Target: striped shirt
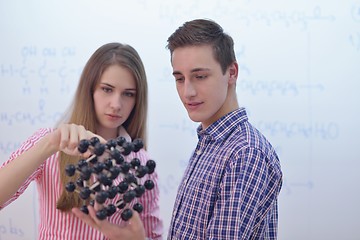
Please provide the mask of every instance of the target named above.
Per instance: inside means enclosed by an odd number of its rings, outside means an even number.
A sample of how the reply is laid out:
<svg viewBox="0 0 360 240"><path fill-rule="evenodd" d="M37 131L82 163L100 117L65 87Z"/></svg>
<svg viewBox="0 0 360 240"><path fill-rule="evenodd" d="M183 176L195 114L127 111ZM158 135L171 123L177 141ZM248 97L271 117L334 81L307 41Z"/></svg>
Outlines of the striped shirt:
<svg viewBox="0 0 360 240"><path fill-rule="evenodd" d="M61 240L84 240L92 239L94 240L107 239L103 234L87 225L70 212L63 212L56 209L56 202L61 193L61 186L59 174L58 159L59 154L56 153L44 161L31 176L28 177L11 199L10 199L0 207L2 209L20 196L26 189L32 181L36 181L37 187L39 194L39 201L40 211L39 215L40 219L38 229L38 239ZM147 237L154 239L161 239L163 228L162 222L159 217L160 213L159 208L159 190L157 184L158 177L156 171L152 174L141 178L142 183L147 179L152 179L155 184L155 188L144 193L141 198L138 198L131 203L130 207L137 201L141 203L144 207L143 211L140 215L144 225ZM4 163L3 166L7 164L25 151L26 151L36 144L40 139L51 131L51 129L40 129L24 143L21 147L11 155L9 160ZM149 158L147 152L142 149L139 152L130 154L127 158L133 159L135 156L141 160L141 164L145 164ZM107 219L114 224L121 224L122 220L120 215L121 211L118 211ZM114 203L122 198L118 195L112 200L107 200L106 204L111 202ZM119 177L112 182L117 185L122 179Z"/></svg>
<svg viewBox="0 0 360 240"><path fill-rule="evenodd" d="M168 238L172 240L176 239L227 239L231 240L236 239L249 240L261 239L271 240L277 238L277 226L278 222L277 199L282 183L282 174L278 157L271 145L261 133L250 124L244 108L239 108L223 117L204 130L199 126L197 130L198 134L198 143L185 172L176 197Z"/></svg>

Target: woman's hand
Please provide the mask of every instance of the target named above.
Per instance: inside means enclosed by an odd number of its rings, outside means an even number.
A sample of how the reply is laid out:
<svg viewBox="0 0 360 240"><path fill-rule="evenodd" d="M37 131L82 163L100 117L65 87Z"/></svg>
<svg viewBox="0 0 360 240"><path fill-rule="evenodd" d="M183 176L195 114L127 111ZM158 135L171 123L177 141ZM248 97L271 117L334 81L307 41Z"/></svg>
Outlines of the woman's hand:
<svg viewBox="0 0 360 240"><path fill-rule="evenodd" d="M80 140L85 139L89 139L93 137L98 137L100 141L105 143L105 140L100 136L95 134L90 131L86 130L82 125L70 124L61 124L55 131L50 134L49 138L51 146L55 147L54 151L62 151L67 154L76 156L81 154L77 149ZM83 156L87 156L91 154L89 150L88 152L84 153Z"/></svg>
<svg viewBox="0 0 360 240"><path fill-rule="evenodd" d="M76 217L77 217L90 226L98 230L104 234L108 238L112 240L142 240L146 239L145 232L143 225L138 213L135 211L133 211L133 216L126 222L121 226L113 224L106 220L101 220L97 219L95 210L92 206L88 206L89 214L85 214L77 208L73 208L72 211Z"/></svg>

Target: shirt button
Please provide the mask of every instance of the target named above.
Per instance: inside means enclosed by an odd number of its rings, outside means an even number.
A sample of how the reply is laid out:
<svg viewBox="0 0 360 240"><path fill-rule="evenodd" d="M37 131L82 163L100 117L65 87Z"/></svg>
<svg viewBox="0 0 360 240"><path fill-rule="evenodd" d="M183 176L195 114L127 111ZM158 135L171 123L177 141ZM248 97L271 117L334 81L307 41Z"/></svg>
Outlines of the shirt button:
<svg viewBox="0 0 360 240"><path fill-rule="evenodd" d="M197 150L196 154L199 155L203 152L201 150Z"/></svg>

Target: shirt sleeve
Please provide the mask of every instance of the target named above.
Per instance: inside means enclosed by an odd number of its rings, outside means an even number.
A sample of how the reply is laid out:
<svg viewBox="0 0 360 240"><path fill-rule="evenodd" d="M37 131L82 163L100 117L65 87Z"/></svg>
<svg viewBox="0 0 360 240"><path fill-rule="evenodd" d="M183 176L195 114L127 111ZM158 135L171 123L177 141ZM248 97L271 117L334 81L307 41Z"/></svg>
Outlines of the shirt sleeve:
<svg viewBox="0 0 360 240"><path fill-rule="evenodd" d="M47 128L44 128L40 129L31 136L24 142L22 144L19 149L12 153L7 161L4 162L0 168L2 168L8 164L22 154L34 146L40 139L51 131L52 130ZM23 194L32 181L41 177L42 171L44 164L41 164L24 182L12 197L2 205L1 204L0 209L4 208L15 200L22 194Z"/></svg>
<svg viewBox="0 0 360 240"><path fill-rule="evenodd" d="M270 161L260 150L252 148L248 148L238 153L226 168L219 192L217 201L215 205L214 213L208 227L207 232L208 239L251 239L253 233L258 231L259 226L265 227L262 223L264 219L276 202L277 197L279 190L279 182L281 178L277 172L273 169Z"/></svg>

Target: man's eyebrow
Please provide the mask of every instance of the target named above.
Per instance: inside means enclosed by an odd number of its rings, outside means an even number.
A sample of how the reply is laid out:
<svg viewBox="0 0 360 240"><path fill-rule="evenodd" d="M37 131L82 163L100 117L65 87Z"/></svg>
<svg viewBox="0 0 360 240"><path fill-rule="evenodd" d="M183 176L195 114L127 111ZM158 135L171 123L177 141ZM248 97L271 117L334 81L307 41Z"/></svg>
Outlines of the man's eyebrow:
<svg viewBox="0 0 360 240"><path fill-rule="evenodd" d="M191 73L202 71L210 71L210 69L208 68L195 68L191 70ZM178 75L183 74L179 71L175 71L174 70L173 75Z"/></svg>
<svg viewBox="0 0 360 240"><path fill-rule="evenodd" d="M208 68L196 68L191 71L192 72L205 71L210 71L210 69Z"/></svg>

